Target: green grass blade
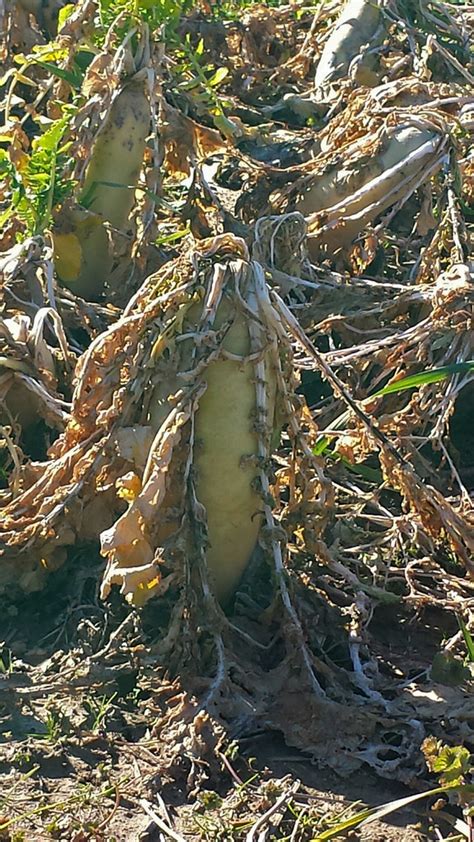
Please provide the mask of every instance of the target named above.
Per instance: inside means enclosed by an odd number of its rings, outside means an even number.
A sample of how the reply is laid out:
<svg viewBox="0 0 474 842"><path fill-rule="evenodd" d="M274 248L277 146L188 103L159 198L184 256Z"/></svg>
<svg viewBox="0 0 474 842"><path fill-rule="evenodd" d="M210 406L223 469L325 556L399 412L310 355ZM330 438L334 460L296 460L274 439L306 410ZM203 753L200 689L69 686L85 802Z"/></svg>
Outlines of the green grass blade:
<svg viewBox="0 0 474 842"><path fill-rule="evenodd" d="M81 75L61 68L52 63L38 60L36 64L60 79L66 82L76 89L80 89L83 80Z"/></svg>
<svg viewBox="0 0 474 842"><path fill-rule="evenodd" d="M474 360L450 365L408 376L396 382L390 384L371 395L371 397L377 397L400 392L425 385L443 381L452 375L460 373L468 373L474 371Z"/></svg>
<svg viewBox="0 0 474 842"><path fill-rule="evenodd" d="M391 813L404 808L416 802L425 798L449 792L474 792L474 785L466 785L454 786L441 786L425 792L419 793L395 800L379 807L371 808L361 811L350 818L341 822L333 827L313 838L312 842L325 842L334 838L345 832L380 819Z"/></svg>
<svg viewBox="0 0 474 842"><path fill-rule="evenodd" d="M457 620L464 639L464 640L468 654L469 661L474 664L474 641L464 621L461 616L457 615Z"/></svg>
<svg viewBox="0 0 474 842"><path fill-rule="evenodd" d="M313 454L317 456L322 455L327 449L331 441L326 437L322 436L317 442L313 450Z"/></svg>
<svg viewBox="0 0 474 842"><path fill-rule="evenodd" d="M462 363L454 364L408 376L386 386L370 395L369 397L378 397L386 395L399 393L407 390L442 381L455 374L462 374L474 372L474 360L470 360ZM328 448L330 444L330 440L323 435L317 442L313 450L314 455L322 455ZM350 414L346 412L338 418L332 426L337 429L339 421L341 428Z"/></svg>

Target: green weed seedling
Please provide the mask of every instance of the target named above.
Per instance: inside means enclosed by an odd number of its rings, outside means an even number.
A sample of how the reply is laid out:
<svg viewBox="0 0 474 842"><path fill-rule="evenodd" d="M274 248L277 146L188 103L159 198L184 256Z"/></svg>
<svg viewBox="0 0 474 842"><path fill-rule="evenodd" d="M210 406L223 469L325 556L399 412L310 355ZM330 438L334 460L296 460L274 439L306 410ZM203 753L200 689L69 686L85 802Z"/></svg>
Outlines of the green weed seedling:
<svg viewBox="0 0 474 842"><path fill-rule="evenodd" d="M0 656L0 674L7 676L11 675L13 672L13 662L11 650L6 647L4 647Z"/></svg>
<svg viewBox="0 0 474 842"><path fill-rule="evenodd" d="M58 743L69 733L70 729L69 721L65 715L53 706L48 709L46 717L43 721L46 730L42 733L32 733L28 736L38 740L43 740L53 745Z"/></svg>
<svg viewBox="0 0 474 842"><path fill-rule="evenodd" d="M88 719L90 723L90 728L93 733L98 733L102 729L106 722L107 715L110 710L117 695L116 691L109 697L105 695L97 698L91 696L85 700L84 705L88 712Z"/></svg>

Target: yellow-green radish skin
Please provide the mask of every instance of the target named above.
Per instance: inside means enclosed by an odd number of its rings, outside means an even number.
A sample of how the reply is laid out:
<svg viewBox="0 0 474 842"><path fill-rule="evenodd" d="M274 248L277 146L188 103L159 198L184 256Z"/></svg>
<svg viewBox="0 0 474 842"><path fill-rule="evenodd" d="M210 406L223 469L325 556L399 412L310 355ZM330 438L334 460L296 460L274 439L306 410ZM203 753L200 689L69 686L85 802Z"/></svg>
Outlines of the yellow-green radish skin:
<svg viewBox="0 0 474 842"><path fill-rule="evenodd" d="M220 358L210 363L203 376L207 388L200 400L194 423L195 435L193 462L197 499L206 508L208 532L207 564L213 590L220 602L224 605L233 594L256 546L261 525L262 499L253 486L258 474L258 467L244 459L258 453L258 437L254 428L256 419L255 366L251 363ZM241 357L248 356L250 349L249 331L246 319L239 311L223 342L224 349ZM230 301L224 299L219 306L213 328L219 328L231 315L234 307ZM266 359L268 374L267 394L271 425L273 421L275 399L275 387L269 365ZM187 322L196 324L202 307L198 305L190 309ZM161 420L163 408L161 400L152 415L154 425ZM185 357L190 353L190 342L186 342L187 347Z"/></svg>
<svg viewBox="0 0 474 842"><path fill-rule="evenodd" d="M112 104L106 123L97 138L86 173L80 201L87 199L88 210L98 214L116 228L121 228L127 221L135 199L135 190L142 166L146 141L150 125L150 107L145 91L145 83L142 81L129 83L118 95ZM106 186L106 182L118 186Z"/></svg>
<svg viewBox="0 0 474 842"><path fill-rule="evenodd" d="M261 522L258 512L263 508L261 498L250 486L256 475L255 465L242 464L242 457L257 453L257 437L251 426L255 421L255 377L254 366L248 363L243 365L233 360L220 360L211 364L205 376L207 389L201 399L195 422L196 443L195 460L197 475L197 497L206 509L210 545L207 552L207 562L216 595L224 602L231 596L247 565L258 538ZM242 316L238 316L227 336L225 344L227 350L240 354L248 353L249 344L248 329Z"/></svg>
<svg viewBox="0 0 474 842"><path fill-rule="evenodd" d="M97 138L87 170L79 202L86 203L88 210L95 216L89 216L89 223L80 223L81 212L77 211L78 224L74 229L82 251L81 270L75 279L62 279L63 283L76 293L90 300L99 298L103 291L105 282L112 268L113 258L104 221L119 230L125 228L135 200L135 193L143 161L150 124L150 110L144 81L129 83L118 95L112 105L104 127Z"/></svg>

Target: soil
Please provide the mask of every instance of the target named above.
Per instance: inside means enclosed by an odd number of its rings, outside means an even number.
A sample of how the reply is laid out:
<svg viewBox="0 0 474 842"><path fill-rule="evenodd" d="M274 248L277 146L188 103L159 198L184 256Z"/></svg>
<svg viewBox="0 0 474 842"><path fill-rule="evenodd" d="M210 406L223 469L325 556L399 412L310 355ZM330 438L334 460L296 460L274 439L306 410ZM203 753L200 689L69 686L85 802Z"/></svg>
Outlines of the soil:
<svg viewBox="0 0 474 842"><path fill-rule="evenodd" d="M15 606L4 606L2 632L7 642L1 657L5 672L0 678L0 763L2 840L37 842L49 839L112 842L150 842L164 838L143 805L163 816L160 805L166 804L168 820L184 840L244 840L251 824L290 784L300 781L293 803L313 819L304 840L342 816L346 817L366 806L379 806L431 786L429 782L416 781L409 787L380 778L364 764L350 777L337 776L305 752L287 745L283 733L263 727L230 743L231 754L218 750L219 762L202 761L206 769L199 786L192 787L188 762L174 756L171 761L156 729L157 713L151 690L166 681L146 645L136 646L133 622L118 600L107 613L93 601L72 606L72 594L93 595L101 565L84 552L75 567L68 565L51 588ZM430 808L434 798L369 824L352 836L368 842L417 842L439 839ZM392 662L401 662L406 634L394 614L388 625L375 615L373 625L383 647L389 634ZM422 623L413 627L411 643L422 663L436 651L436 640L424 635ZM294 825L295 813L284 809L270 827L274 839L285 838ZM89 661L88 671L81 676L81 662ZM421 666L414 660L412 672ZM327 730L329 745L334 738Z"/></svg>
<svg viewBox="0 0 474 842"><path fill-rule="evenodd" d="M160 842L160 832L138 802L145 798L153 806L158 793L165 800L174 828L189 842L205 839L245 839L236 829L238 810L234 807L226 830L226 798L231 804L235 796L235 788L225 775L220 788L219 807L212 809L212 799L200 797L190 806L186 788L160 781L159 767L154 765L154 745L125 741L121 736L111 733L106 736L87 733L46 746L31 738L16 741L6 739L1 748L2 764L3 819L9 821L15 816L13 835L4 832L2 839L39 841L54 839L81 841L98 839L108 842ZM255 806L241 804L241 817L247 821L255 816L268 782L278 783L289 778L301 781L299 804L312 804L320 817L334 818L346 811L356 812L366 806L377 806L411 794L406 787L380 780L367 769L348 781L314 767L304 754L286 747L281 735L269 733L244 741L240 766L245 767L245 758L251 756L253 773L258 775L258 784L252 798ZM398 811L394 817L374 822L350 837L371 842L421 842L439 839L433 827L433 819L423 808ZM35 770L26 783L26 774Z"/></svg>

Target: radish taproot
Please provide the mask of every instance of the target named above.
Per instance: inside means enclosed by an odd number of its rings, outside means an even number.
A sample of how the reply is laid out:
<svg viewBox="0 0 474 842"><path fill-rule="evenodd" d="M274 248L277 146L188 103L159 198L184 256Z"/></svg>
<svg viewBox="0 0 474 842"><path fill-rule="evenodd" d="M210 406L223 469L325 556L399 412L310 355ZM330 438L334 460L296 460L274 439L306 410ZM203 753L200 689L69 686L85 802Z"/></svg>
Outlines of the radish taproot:
<svg viewBox="0 0 474 842"><path fill-rule="evenodd" d="M144 78L139 78L126 83L114 99L106 119L95 141L78 201L87 208L87 212L79 207L73 208L70 219L70 230L56 232L55 237L56 267L60 278L71 290L87 299L95 299L100 297L113 263L106 223L121 231L126 225L135 200L135 193L142 167L150 124L150 107ZM76 244L80 257L79 272L71 271L67 258L70 253L70 241L71 233L76 239Z"/></svg>
<svg viewBox="0 0 474 842"><path fill-rule="evenodd" d="M156 345L164 369L156 371L157 382L151 394L146 422L154 436L147 464L129 508L110 529L101 534L102 551L109 559L102 590L104 596L115 582L130 602L145 602L160 586L159 563L174 544L183 545L183 522L195 524L194 538L187 538L186 561L198 567L199 558L206 560L210 586L223 605L232 595L256 547L262 523L263 500L259 479L263 463L270 458L276 399L277 338L268 319L269 300L262 305L262 282L247 261L240 259L215 264L207 278L204 299L183 307L173 332L159 338Z"/></svg>
<svg viewBox="0 0 474 842"><path fill-rule="evenodd" d="M355 155L356 145L351 149L342 150L342 163L336 160L320 175L305 177L304 182L299 188L294 208L305 216L308 222L310 252L315 255L322 248L336 249L348 245L368 224L373 222L380 214L412 192L441 165L441 161L446 142L444 136L431 125L423 125L420 120L418 125L402 125L395 128L382 130L378 152L373 155L361 153Z"/></svg>
<svg viewBox="0 0 474 842"><path fill-rule="evenodd" d="M382 12L378 0L349 0L336 22L333 30L325 45L316 69L314 82L317 96L324 99L330 98L334 92L333 87L334 83L348 76L353 62L358 62L354 69L356 81L360 84L377 84L378 78L371 67L373 54L362 56L363 48L370 45L371 49L382 42L385 33Z"/></svg>
<svg viewBox="0 0 474 842"><path fill-rule="evenodd" d="M276 104L266 108L265 113L277 119L289 111L300 121L305 121L309 118L319 119L326 113L331 102L338 97L340 83L349 77L358 85L370 87L378 85L381 76L377 71L377 54L374 49L381 44L385 36L384 18L377 0L349 0L338 17L331 33L325 44L316 67L313 90L304 94L287 93ZM316 16L317 20L320 12Z"/></svg>
<svg viewBox="0 0 474 842"><path fill-rule="evenodd" d="M269 418L257 414L254 364L244 361L251 351L247 314L238 311L222 343L222 350L233 355L233 359L220 358L210 364L205 374L206 390L201 398L195 420L195 442L196 493L198 499L206 509L209 545L207 552L207 563L218 598L225 600L231 595L246 567L257 541L261 523L262 498L254 488L258 473L255 458L246 459L257 455L258 437L255 427L257 423L265 425L266 433L269 437L273 428L273 415L275 392L270 359L266 358L266 381ZM233 307L231 300L223 300L217 311L213 328L217 329L230 318Z"/></svg>

